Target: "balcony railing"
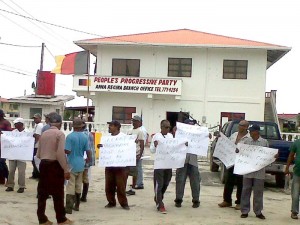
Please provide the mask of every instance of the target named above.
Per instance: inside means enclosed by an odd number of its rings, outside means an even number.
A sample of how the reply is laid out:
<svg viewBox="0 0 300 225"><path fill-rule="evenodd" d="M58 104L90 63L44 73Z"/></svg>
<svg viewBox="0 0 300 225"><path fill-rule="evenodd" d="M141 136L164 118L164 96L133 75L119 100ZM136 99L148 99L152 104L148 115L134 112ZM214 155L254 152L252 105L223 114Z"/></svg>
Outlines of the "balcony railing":
<svg viewBox="0 0 300 225"><path fill-rule="evenodd" d="M108 134L108 124L99 123L95 122L86 122L88 128L90 132L100 132L103 134ZM67 135L73 131L72 122L73 121L63 121L63 123L61 129L65 134L66 135ZM33 131L34 127L34 121L31 119L24 119L24 125L28 130ZM126 133L131 129L132 129L132 125L130 124L122 124L121 128L121 132ZM12 124L13 124L13 120L16 118L5 118Z"/></svg>

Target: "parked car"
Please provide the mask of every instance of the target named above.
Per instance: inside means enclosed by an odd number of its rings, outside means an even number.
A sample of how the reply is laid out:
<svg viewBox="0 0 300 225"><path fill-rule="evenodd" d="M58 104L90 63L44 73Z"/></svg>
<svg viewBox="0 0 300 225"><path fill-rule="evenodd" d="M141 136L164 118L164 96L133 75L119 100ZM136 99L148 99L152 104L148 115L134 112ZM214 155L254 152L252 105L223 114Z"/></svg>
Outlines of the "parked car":
<svg viewBox="0 0 300 225"><path fill-rule="evenodd" d="M289 149L292 143L292 142L282 140L279 129L277 124L273 122L249 121L250 125L254 124L258 124L260 127L260 134L264 139L268 140L270 148L279 149L278 156L275 162L270 165L266 167L266 173L270 174L275 175L276 185L280 187L284 187L285 181L285 177L284 172L287 160L289 153ZM210 152L210 169L212 172L216 172L220 169L220 179L223 184L226 178L226 168L222 162L217 158L212 156L218 139L218 137L216 137L214 141L212 142ZM238 125L240 121L235 119L234 121L230 121L224 124L220 131L226 136L229 137L234 133L238 131ZM214 136L219 136L217 134Z"/></svg>

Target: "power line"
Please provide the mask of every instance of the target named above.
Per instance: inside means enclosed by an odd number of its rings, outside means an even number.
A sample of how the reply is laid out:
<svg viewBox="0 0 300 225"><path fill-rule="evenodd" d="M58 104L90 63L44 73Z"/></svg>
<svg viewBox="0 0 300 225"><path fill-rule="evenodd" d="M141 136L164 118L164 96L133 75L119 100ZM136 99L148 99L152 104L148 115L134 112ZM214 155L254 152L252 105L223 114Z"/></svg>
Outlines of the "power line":
<svg viewBox="0 0 300 225"><path fill-rule="evenodd" d="M146 43L142 43L131 41L130 41L119 39L115 37L109 37L93 33L87 32L72 28L67 27L60 25L59 25L44 21L30 17L20 14L19 14L2 9L0 9L0 11L11 14L28 19L36 21L42 23L57 27L69 30L76 32L82 33L95 36L98 36L102 38L109 38L114 40L118 40L124 42L139 44L143 44L144 45ZM153 44L146 44L151 46Z"/></svg>
<svg viewBox="0 0 300 225"><path fill-rule="evenodd" d="M45 46L45 47L50 54L51 54L54 59L55 57L46 45Z"/></svg>
<svg viewBox="0 0 300 225"><path fill-rule="evenodd" d="M63 37L64 36L58 34L55 32L50 28L43 24L40 24L44 26L41 26L39 24L35 23L29 19L27 19L28 21L36 26L40 29L47 33L54 38L58 40L59 40L59 38L64 41L68 43L69 43L69 41ZM8 0L11 2L20 9L28 15L35 19L33 15L32 15L16 3L12 0ZM5 4L16 12L19 13L19 12L11 7L7 4L5 2ZM1 0L2 2L4 1L2 0ZM50 31L50 32L48 31L49 29Z"/></svg>
<svg viewBox="0 0 300 225"><path fill-rule="evenodd" d="M27 73L31 74L30 73L34 74L32 75L36 74L25 70L14 67L0 63L1 66L3 66L7 67L11 69L17 70Z"/></svg>
<svg viewBox="0 0 300 225"><path fill-rule="evenodd" d="M19 47L26 47L31 48L42 47L40 46L33 46L21 45L8 43L0 42L0 44L5 45Z"/></svg>
<svg viewBox="0 0 300 225"><path fill-rule="evenodd" d="M6 69L2 68L0 68L0 70L1 70L14 73L23 75L28 76L35 76L37 75L32 75L20 72Z"/></svg>

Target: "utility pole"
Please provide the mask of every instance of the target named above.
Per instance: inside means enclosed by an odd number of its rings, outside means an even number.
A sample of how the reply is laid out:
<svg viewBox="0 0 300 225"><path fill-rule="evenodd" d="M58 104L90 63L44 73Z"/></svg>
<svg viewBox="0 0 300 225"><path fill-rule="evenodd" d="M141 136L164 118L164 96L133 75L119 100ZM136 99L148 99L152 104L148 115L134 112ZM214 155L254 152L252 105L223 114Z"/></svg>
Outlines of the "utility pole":
<svg viewBox="0 0 300 225"><path fill-rule="evenodd" d="M42 43L41 50L40 66L40 68L41 69L37 70L36 80L35 89L35 96L37 91L38 85L38 81L39 71L43 71L44 54L45 43Z"/></svg>

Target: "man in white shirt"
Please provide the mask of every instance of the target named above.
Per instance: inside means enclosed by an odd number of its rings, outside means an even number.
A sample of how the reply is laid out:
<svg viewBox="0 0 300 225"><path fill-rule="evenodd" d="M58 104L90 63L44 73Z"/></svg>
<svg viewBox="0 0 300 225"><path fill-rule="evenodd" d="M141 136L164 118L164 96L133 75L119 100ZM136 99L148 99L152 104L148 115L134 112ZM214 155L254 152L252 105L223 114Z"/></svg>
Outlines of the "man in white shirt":
<svg viewBox="0 0 300 225"><path fill-rule="evenodd" d="M34 160L34 156L35 156L37 151L39 139L42 133L43 123L41 121L41 115L37 113L31 118L33 119L35 124L33 132L34 132L35 143L34 148L33 158L32 162L33 168L32 177L31 175L30 179L38 179L39 177L39 171L36 165Z"/></svg>
<svg viewBox="0 0 300 225"><path fill-rule="evenodd" d="M154 182L155 198L154 198L156 205L157 209L160 213L165 214L167 213L163 202L164 194L165 193L170 182L172 177L172 169L154 169ZM160 139L167 138L173 138L173 134L169 133L171 126L169 121L167 120L162 120L160 124L161 130L161 132L155 134L152 139L150 147L151 154L156 152L156 148L158 144L158 140Z"/></svg>
<svg viewBox="0 0 300 225"><path fill-rule="evenodd" d="M6 183L7 188L6 190L7 192L14 191L14 187L15 183L14 181L16 168L18 168L18 182L19 188L17 192L19 193L23 193L25 188L25 175L26 165L26 161L18 160L9 160L9 174L7 184ZM29 132L29 130L25 128L24 127L24 122L23 118L18 118L13 121L15 128L12 132Z"/></svg>

